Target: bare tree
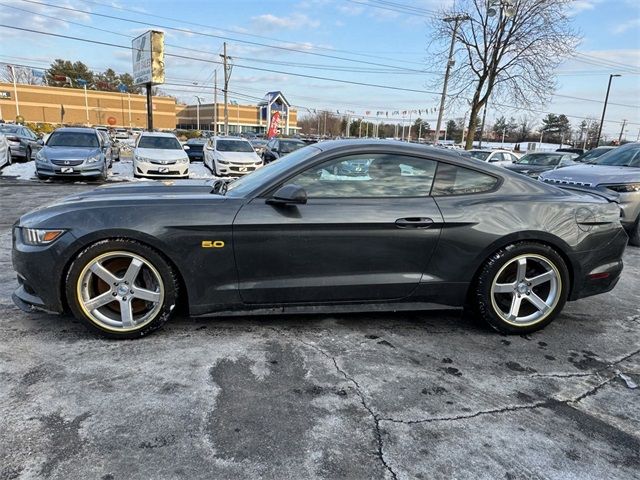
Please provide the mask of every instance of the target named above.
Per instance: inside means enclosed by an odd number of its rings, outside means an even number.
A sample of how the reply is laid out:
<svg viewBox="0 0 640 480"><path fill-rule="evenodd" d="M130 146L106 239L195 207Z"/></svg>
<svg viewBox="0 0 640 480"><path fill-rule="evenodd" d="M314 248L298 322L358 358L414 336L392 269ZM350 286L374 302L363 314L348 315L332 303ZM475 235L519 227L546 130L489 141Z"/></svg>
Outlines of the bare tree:
<svg viewBox="0 0 640 480"><path fill-rule="evenodd" d="M10 66L10 64L0 64L0 81L8 83L13 83L15 74L15 82L19 84L36 85L42 85L43 76L39 76L37 74L33 69L27 67L17 66ZM41 73L44 75L44 72Z"/></svg>
<svg viewBox="0 0 640 480"><path fill-rule="evenodd" d="M455 22L442 20L458 15L464 18L459 24L455 34L458 57L450 79L450 97L455 100L463 96L470 96L469 102L471 111L466 142L466 149L472 148L479 114L493 93L493 102L496 98L523 106L546 103L555 86L554 71L562 59L573 52L580 39L573 27L567 13L573 0L461 0L456 3L456 11L444 11L442 17L434 18L432 24L432 45L442 45L441 51L433 56L431 61L436 67L448 62L448 52L445 47L453 35Z"/></svg>

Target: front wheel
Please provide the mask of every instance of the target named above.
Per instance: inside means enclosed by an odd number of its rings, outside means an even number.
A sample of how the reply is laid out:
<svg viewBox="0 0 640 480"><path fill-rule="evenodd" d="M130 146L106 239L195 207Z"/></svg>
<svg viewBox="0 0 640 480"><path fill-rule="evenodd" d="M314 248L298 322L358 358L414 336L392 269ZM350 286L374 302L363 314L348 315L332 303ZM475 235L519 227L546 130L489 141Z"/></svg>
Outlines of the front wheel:
<svg viewBox="0 0 640 480"><path fill-rule="evenodd" d="M133 240L120 239L100 241L83 250L70 265L66 280L66 295L69 306L74 315L93 331L110 338L124 339L141 337L159 328L169 317L176 303L178 292L178 283L175 273L165 259L152 248Z"/></svg>
<svg viewBox="0 0 640 480"><path fill-rule="evenodd" d="M548 324L559 314L567 300L569 285L569 274L564 261L554 249L546 245L529 242L523 242L510 245L493 254L485 263L478 277L474 301L477 312L491 327L500 332L510 334L526 334L540 329Z"/></svg>

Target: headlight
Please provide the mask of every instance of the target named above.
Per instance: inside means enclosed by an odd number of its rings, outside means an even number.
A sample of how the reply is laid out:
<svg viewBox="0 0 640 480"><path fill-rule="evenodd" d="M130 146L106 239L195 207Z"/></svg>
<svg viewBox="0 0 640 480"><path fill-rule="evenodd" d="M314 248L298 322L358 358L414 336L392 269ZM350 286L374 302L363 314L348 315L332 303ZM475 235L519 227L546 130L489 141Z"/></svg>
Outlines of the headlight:
<svg viewBox="0 0 640 480"><path fill-rule="evenodd" d="M150 162L150 160L149 158L136 155L135 158L136 161L141 162Z"/></svg>
<svg viewBox="0 0 640 480"><path fill-rule="evenodd" d="M181 158L177 160L176 163L181 164L189 163L189 159L187 158Z"/></svg>
<svg viewBox="0 0 640 480"><path fill-rule="evenodd" d="M26 228L22 227L22 239L25 244L34 246L50 244L58 238L64 233L64 230L54 230L36 229Z"/></svg>
<svg viewBox="0 0 640 480"><path fill-rule="evenodd" d="M37 162L46 163L48 162L47 158L43 155L41 151L38 151L35 156L35 158Z"/></svg>
<svg viewBox="0 0 640 480"><path fill-rule="evenodd" d="M228 161L223 160L219 157L215 157L215 161L220 164L224 164L225 165L229 163Z"/></svg>
<svg viewBox="0 0 640 480"><path fill-rule="evenodd" d="M87 163L95 163L101 161L101 157L100 154L97 154L88 158L87 159Z"/></svg>
<svg viewBox="0 0 640 480"><path fill-rule="evenodd" d="M630 184L609 185L605 185L605 187L616 192L623 193L640 192L640 183L628 183Z"/></svg>

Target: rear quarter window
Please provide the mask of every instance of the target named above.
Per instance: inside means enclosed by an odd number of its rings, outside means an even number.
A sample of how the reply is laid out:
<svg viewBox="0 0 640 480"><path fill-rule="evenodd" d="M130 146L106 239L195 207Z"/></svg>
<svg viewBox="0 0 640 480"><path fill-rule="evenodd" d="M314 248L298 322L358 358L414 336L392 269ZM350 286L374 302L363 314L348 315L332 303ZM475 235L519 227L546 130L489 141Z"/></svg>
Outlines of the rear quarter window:
<svg viewBox="0 0 640 480"><path fill-rule="evenodd" d="M460 195L465 194L484 193L492 190L498 185L498 179L488 174L455 165L444 163L439 163L432 191L432 196Z"/></svg>

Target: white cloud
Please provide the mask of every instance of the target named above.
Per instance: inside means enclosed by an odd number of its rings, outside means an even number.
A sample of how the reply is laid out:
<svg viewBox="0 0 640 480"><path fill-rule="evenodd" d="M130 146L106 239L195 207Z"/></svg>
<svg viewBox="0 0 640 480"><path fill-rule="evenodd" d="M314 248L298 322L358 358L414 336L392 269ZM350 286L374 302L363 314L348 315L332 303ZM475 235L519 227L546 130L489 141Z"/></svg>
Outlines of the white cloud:
<svg viewBox="0 0 640 480"><path fill-rule="evenodd" d="M319 21L310 19L306 14L294 13L287 17L283 16L281 17L271 14L265 14L252 17L252 22L258 27L264 28L269 30L284 29L316 28L320 25Z"/></svg>
<svg viewBox="0 0 640 480"><path fill-rule="evenodd" d="M621 22L612 29L612 33L617 34L621 34L631 29L636 28L640 28L640 18L635 18L622 23Z"/></svg>

